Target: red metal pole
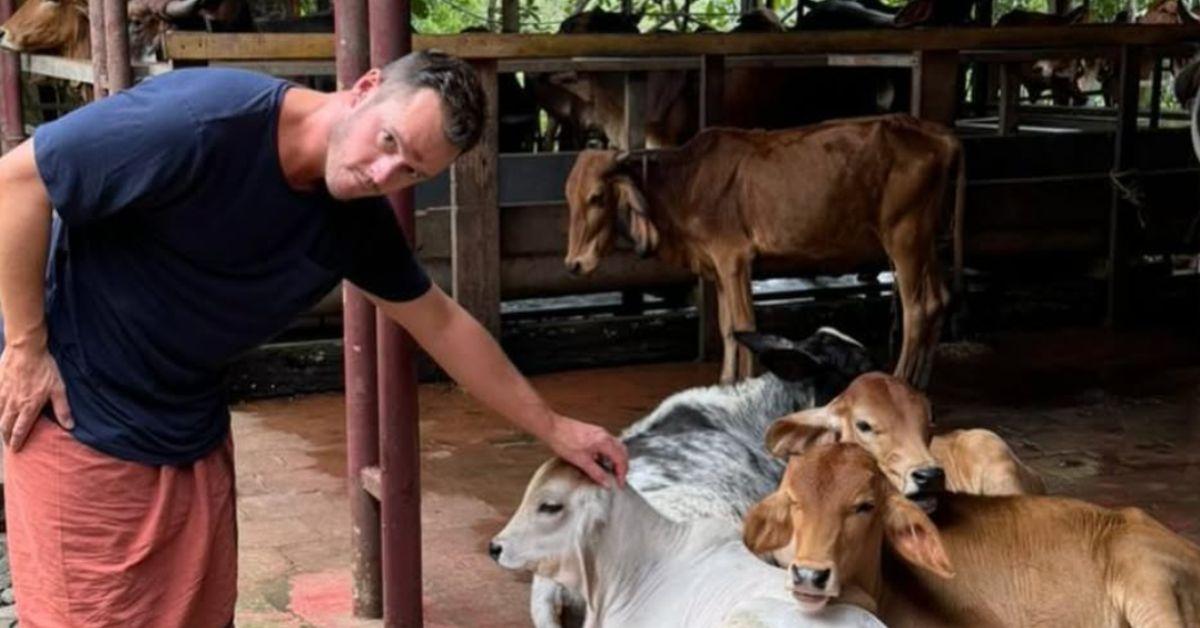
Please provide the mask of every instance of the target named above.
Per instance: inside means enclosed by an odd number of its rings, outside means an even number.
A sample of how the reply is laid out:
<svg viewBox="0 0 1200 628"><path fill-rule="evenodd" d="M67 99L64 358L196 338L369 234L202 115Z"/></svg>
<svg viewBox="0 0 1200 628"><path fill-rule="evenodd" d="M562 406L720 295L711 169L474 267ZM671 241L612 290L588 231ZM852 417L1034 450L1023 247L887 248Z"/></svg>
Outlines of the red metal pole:
<svg viewBox="0 0 1200 628"><path fill-rule="evenodd" d="M109 95L132 85L132 72L130 64L127 28L127 0L103 0L105 4L104 9L104 21L107 75L107 90Z"/></svg>
<svg viewBox="0 0 1200 628"><path fill-rule="evenodd" d="M98 100L107 95L107 64L104 10L105 2L94 0L88 3L89 30L91 57L93 72L93 100Z"/></svg>
<svg viewBox="0 0 1200 628"><path fill-rule="evenodd" d="M385 588L384 599L384 622L386 626L417 627L422 626L422 588L418 412L415 368L412 339L400 328L381 317L377 321L379 355L380 417L382 488L382 557ZM379 67L411 51L410 5L408 0L369 0L369 10L371 65ZM389 196L398 219L411 244L414 231L412 194L410 190Z"/></svg>
<svg viewBox="0 0 1200 628"><path fill-rule="evenodd" d="M20 144L24 139L23 119L21 105L20 70L18 53L5 51L0 54L0 106L3 114L0 120L0 154L5 153ZM7 21L14 11L14 0L0 0L0 23Z"/></svg>
<svg viewBox="0 0 1200 628"><path fill-rule="evenodd" d="M351 283L343 282L343 335L345 379L348 492L352 515L353 573L353 610L356 617L379 618L383 616L381 558L381 511L379 502L363 488L362 473L363 468L379 466L379 430L376 361L375 308ZM369 69L367 14L366 0L338 0L334 5L338 88L346 88Z"/></svg>

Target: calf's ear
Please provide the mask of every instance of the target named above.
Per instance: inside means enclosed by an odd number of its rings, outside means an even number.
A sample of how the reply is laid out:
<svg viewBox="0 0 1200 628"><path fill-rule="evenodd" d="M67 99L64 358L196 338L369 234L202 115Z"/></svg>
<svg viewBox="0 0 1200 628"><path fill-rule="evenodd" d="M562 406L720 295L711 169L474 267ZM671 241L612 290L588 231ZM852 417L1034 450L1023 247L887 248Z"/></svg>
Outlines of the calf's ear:
<svg viewBox="0 0 1200 628"><path fill-rule="evenodd" d="M775 421L768 430L764 440L767 448L776 458L785 458L794 454L800 454L815 445L835 442L838 438L838 422L830 416L825 406L802 411L786 416Z"/></svg>
<svg viewBox="0 0 1200 628"><path fill-rule="evenodd" d="M793 533L789 499L782 490L777 490L754 506L745 516L743 528L743 542L754 554L764 554L783 547L787 544Z"/></svg>
<svg viewBox="0 0 1200 628"><path fill-rule="evenodd" d="M945 550L937 528L925 513L912 502L896 491L892 491L887 499L883 514L885 518L885 532L891 545L905 560L914 565L925 569L944 578L951 578L955 575L951 562Z"/></svg>

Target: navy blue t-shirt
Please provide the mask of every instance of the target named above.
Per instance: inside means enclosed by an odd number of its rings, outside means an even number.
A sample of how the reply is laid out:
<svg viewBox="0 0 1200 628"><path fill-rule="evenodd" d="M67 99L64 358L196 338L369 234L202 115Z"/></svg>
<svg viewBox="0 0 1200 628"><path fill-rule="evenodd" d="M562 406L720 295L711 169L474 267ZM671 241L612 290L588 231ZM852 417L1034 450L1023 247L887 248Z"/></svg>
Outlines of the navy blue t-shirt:
<svg viewBox="0 0 1200 628"><path fill-rule="evenodd" d="M61 369L76 425L72 433L81 442L118 458L150 464L184 464L206 455L227 436L230 420L223 389L226 367L234 358L275 335L345 278L372 294L393 301L412 300L431 287L384 199L337 202L323 190L306 194L289 189L279 163L276 136L280 104L290 83L271 77L229 69L187 69L160 75L38 128L33 139L37 165L59 219L48 272L47 315L51 350Z"/></svg>

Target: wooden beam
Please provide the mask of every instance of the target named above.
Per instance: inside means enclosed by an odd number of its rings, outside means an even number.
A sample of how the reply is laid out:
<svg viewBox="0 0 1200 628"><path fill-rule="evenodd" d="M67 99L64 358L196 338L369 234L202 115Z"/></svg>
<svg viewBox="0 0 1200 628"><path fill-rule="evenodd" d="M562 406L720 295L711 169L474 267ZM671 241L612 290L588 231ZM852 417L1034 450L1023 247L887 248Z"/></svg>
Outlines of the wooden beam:
<svg viewBox="0 0 1200 628"><path fill-rule="evenodd" d="M363 490L377 500L381 500L381 485L382 487L381 469L377 466L368 466L361 469L361 480Z"/></svg>
<svg viewBox="0 0 1200 628"><path fill-rule="evenodd" d="M728 55L775 54L930 51L1131 45L1156 46L1200 41L1200 26L1118 25L1103 24L1081 27L946 28L903 30L839 31L792 33L735 33L604 35L574 35L567 37L544 34L493 34L425 35L413 37L413 49L436 49L465 58L484 59L595 56L697 55L719 53ZM205 33L176 31L165 35L165 50L168 59L332 59L334 42L332 34L294 33Z"/></svg>
<svg viewBox="0 0 1200 628"><path fill-rule="evenodd" d="M90 61L49 55L33 54L22 54L20 61L21 70L27 73L85 83L93 84L94 64ZM148 65L138 64L133 66L134 78L142 78L167 72L172 69L170 63L156 63Z"/></svg>
<svg viewBox="0 0 1200 628"><path fill-rule="evenodd" d="M475 61L474 65L484 87L488 112L479 144L455 162L451 174L454 215L452 238L453 258L452 292L455 299L498 339L500 330L500 222L498 196L498 89L496 61Z"/></svg>

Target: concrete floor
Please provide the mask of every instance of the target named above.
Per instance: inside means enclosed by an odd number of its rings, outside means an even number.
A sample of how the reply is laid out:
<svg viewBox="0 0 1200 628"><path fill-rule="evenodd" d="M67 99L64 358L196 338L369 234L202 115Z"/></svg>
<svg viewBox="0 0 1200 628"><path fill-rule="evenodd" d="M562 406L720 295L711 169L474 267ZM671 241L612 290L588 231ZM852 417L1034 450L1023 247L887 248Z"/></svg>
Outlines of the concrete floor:
<svg viewBox="0 0 1200 628"><path fill-rule="evenodd" d="M1001 432L1028 463L1044 475L1051 491L1109 505L1137 505L1194 541L1200 542L1200 349L1195 338L1155 332L1113 335L1097 330L1060 331L1049 333L1006 334L980 343L945 344L939 352L931 393L939 429L981 425ZM343 406L340 395L249 403L234 408L240 497L241 591L238 626L376 626L382 623L350 618L349 525L344 486ZM485 545L515 507L532 470L548 455L546 449L481 409L463 393L448 385L426 385L421 388L422 479L426 626L527 626L528 579L500 570L485 555ZM682 363L563 373L535 378L535 385L562 411L617 430L645 413L671 392L715 380L716 365Z"/></svg>

